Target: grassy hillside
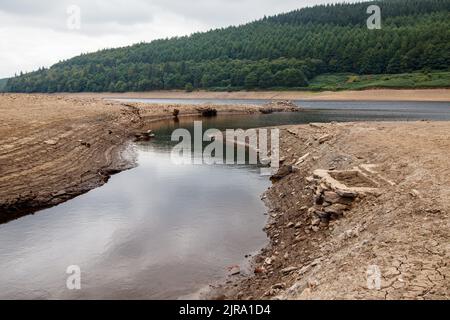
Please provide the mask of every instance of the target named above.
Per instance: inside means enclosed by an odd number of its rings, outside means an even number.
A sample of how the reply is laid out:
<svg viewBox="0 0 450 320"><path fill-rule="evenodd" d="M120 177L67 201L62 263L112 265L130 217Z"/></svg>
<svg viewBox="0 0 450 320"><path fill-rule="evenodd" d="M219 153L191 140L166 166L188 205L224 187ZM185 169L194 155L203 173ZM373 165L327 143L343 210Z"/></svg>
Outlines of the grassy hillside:
<svg viewBox="0 0 450 320"><path fill-rule="evenodd" d="M17 77L8 82L7 90L19 92L141 91L167 89L215 89L220 88L225 90L311 87L319 89L327 75L317 79L318 75L335 73L368 74L398 74L411 73L423 70L448 71L450 58L450 0L385 0L353 4L339 4L306 8L288 13L262 19L245 25L214 30L185 37L159 40L117 49L111 49L83 55L56 64L49 69L43 69ZM366 25L367 16L366 9L371 4L380 5L382 12L382 30L369 30ZM378 83L394 87L408 87L415 82L400 75L388 80L378 79ZM420 81L427 86L445 85L445 79L438 78L433 80ZM339 87L370 85L364 80L358 80Z"/></svg>
<svg viewBox="0 0 450 320"><path fill-rule="evenodd" d="M318 91L329 90L333 91L342 90L361 90L375 88L400 89L409 88L409 89L428 88L450 88L450 72L414 72L416 73L371 75L359 75L346 73L340 74L326 74L320 75L311 80L309 86L305 89Z"/></svg>

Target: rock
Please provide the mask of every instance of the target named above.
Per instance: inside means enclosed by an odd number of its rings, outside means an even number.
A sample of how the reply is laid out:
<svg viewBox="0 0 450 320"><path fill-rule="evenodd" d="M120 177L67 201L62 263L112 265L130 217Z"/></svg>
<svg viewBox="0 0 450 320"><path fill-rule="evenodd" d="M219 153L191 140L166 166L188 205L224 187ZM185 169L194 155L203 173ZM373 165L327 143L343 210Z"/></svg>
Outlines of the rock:
<svg viewBox="0 0 450 320"><path fill-rule="evenodd" d="M313 278L309 279L307 283L308 287L308 288L312 289L316 288L319 284L318 280Z"/></svg>
<svg viewBox="0 0 450 320"><path fill-rule="evenodd" d="M317 205L322 205L324 202L324 197L323 199L322 195L315 195L314 198L314 203Z"/></svg>
<svg viewBox="0 0 450 320"><path fill-rule="evenodd" d="M296 225L292 222L289 222L287 225L287 228L292 228Z"/></svg>
<svg viewBox="0 0 450 320"><path fill-rule="evenodd" d="M272 289L277 290L277 289L280 290L285 288L285 284L283 283L276 283L278 284L274 284L272 287Z"/></svg>
<svg viewBox="0 0 450 320"><path fill-rule="evenodd" d="M344 239L349 239L354 238L359 236L359 232L360 231L351 229L344 232Z"/></svg>
<svg viewBox="0 0 450 320"><path fill-rule="evenodd" d="M296 163L294 164L297 166L303 163L310 155L310 153L308 153L298 159Z"/></svg>
<svg viewBox="0 0 450 320"><path fill-rule="evenodd" d="M341 197L335 192L331 191L325 191L323 196L323 200L326 202L334 204L339 202Z"/></svg>
<svg viewBox="0 0 450 320"><path fill-rule="evenodd" d="M307 183L311 183L315 181L314 177L310 176L308 177L305 178L305 179Z"/></svg>
<svg viewBox="0 0 450 320"><path fill-rule="evenodd" d="M278 290L272 289L269 290L264 293L264 296L272 296L277 294L278 292Z"/></svg>
<svg viewBox="0 0 450 320"><path fill-rule="evenodd" d="M320 211L316 211L315 213L315 217L319 218L321 220L329 220L330 216L330 214L326 212Z"/></svg>
<svg viewBox="0 0 450 320"><path fill-rule="evenodd" d="M320 265L320 264L322 261L322 259L321 258L317 258L319 259L314 259L316 260L312 261L310 265L313 267Z"/></svg>
<svg viewBox="0 0 450 320"><path fill-rule="evenodd" d="M321 220L320 225L319 223L319 227L324 228L328 227L329 225L329 221L328 219L326 220Z"/></svg>
<svg viewBox="0 0 450 320"><path fill-rule="evenodd" d="M254 273L257 274L262 274L266 272L266 269L263 267L257 267L254 269Z"/></svg>
<svg viewBox="0 0 450 320"><path fill-rule="evenodd" d="M324 202L326 202L332 204L341 203L339 204L349 205L352 203L354 198L353 198L349 196L345 197L340 195L336 192L332 191L325 191L323 196ZM350 195L352 193L345 193L346 195Z"/></svg>
<svg viewBox="0 0 450 320"><path fill-rule="evenodd" d="M270 258L266 258L264 262L266 265L271 265L272 263L272 259Z"/></svg>
<svg viewBox="0 0 450 320"><path fill-rule="evenodd" d="M197 111L204 117L213 117L217 116L217 109L209 107L206 107L202 108L197 108Z"/></svg>
<svg viewBox="0 0 450 320"><path fill-rule="evenodd" d="M318 139L319 144L321 144L325 143L325 142L330 140L332 137L331 135L327 134L322 136Z"/></svg>
<svg viewBox="0 0 450 320"><path fill-rule="evenodd" d="M340 215L345 211L349 209L349 207L350 206L338 203L325 207L324 210L325 212L331 214Z"/></svg>
<svg viewBox="0 0 450 320"><path fill-rule="evenodd" d="M63 196L67 194L66 190L61 190L51 195L54 197L59 197Z"/></svg>
<svg viewBox="0 0 450 320"><path fill-rule="evenodd" d="M56 142L58 141L52 139L44 141L45 144L50 145L55 145L58 143Z"/></svg>
<svg viewBox="0 0 450 320"><path fill-rule="evenodd" d="M263 164L265 166L270 166L271 164L271 158L269 157L262 157L260 160L261 164Z"/></svg>
<svg viewBox="0 0 450 320"><path fill-rule="evenodd" d="M278 171L277 173L273 175L270 179L273 181L278 181L282 179L287 176L293 172L293 167L289 165L283 165Z"/></svg>
<svg viewBox="0 0 450 320"><path fill-rule="evenodd" d="M303 223L299 222L295 224L294 228L297 229L301 228L302 224Z"/></svg>
<svg viewBox="0 0 450 320"><path fill-rule="evenodd" d="M343 190L337 189L336 192L340 197L354 199L357 197L358 197L358 193L354 191L350 190Z"/></svg>
<svg viewBox="0 0 450 320"><path fill-rule="evenodd" d="M312 268L312 266L311 265L307 265L303 267L299 270L298 274L301 276L305 274L311 270Z"/></svg>
<svg viewBox="0 0 450 320"><path fill-rule="evenodd" d="M83 141L81 141L81 145L86 146L84 147L90 148L91 146L91 144L87 142Z"/></svg>
<svg viewBox="0 0 450 320"><path fill-rule="evenodd" d="M288 267L281 270L280 272L285 275L293 272L298 270L300 268L292 266L290 267Z"/></svg>
<svg viewBox="0 0 450 320"><path fill-rule="evenodd" d="M311 225L314 226L318 226L320 224L321 220L318 218L313 218L311 222Z"/></svg>
<svg viewBox="0 0 450 320"><path fill-rule="evenodd" d="M236 266L232 266L228 268L229 274L230 275L232 276L237 275L241 273L240 268L239 266L235 265Z"/></svg>
<svg viewBox="0 0 450 320"><path fill-rule="evenodd" d="M275 110L269 106L261 108L260 109L259 111L263 114L273 114L271 113L275 112Z"/></svg>

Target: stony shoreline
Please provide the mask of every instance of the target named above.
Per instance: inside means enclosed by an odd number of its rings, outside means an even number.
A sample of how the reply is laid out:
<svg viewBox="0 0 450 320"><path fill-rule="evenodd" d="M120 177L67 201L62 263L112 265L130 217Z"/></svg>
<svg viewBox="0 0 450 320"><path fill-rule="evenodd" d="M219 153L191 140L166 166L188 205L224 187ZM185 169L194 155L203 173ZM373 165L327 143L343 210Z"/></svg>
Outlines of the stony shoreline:
<svg viewBox="0 0 450 320"><path fill-rule="evenodd" d="M281 148L285 167L292 167L276 181L263 197L269 204L269 219L265 229L271 243L253 258L254 274L250 277L234 274L225 284L209 293L209 298L236 299L448 299L450 268L448 261L450 256L448 227L450 222L450 169L447 151L450 147L450 122L444 122L316 124L282 127ZM381 287L368 288L368 272L380 272Z"/></svg>

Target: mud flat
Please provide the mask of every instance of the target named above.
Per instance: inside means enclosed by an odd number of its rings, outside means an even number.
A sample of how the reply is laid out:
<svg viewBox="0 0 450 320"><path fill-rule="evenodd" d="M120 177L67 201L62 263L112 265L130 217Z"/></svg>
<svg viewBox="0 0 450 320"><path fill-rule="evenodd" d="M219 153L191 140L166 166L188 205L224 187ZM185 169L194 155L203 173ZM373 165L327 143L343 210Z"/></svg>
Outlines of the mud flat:
<svg viewBox="0 0 450 320"><path fill-rule="evenodd" d="M164 99L263 99L298 100L333 101L423 101L450 102L450 89L423 89L405 90L379 89L377 90L347 91L333 92L318 92L296 91L262 91L254 92L250 91L230 92L214 92L200 91L188 93L183 91L163 91L141 92L117 93L87 93L67 94L68 96L81 97L112 98L131 98Z"/></svg>
<svg viewBox="0 0 450 320"><path fill-rule="evenodd" d="M450 246L450 158L450 122L399 122L369 123L316 124L282 127L281 138L281 152L284 162L276 181L263 197L270 207L269 220L265 229L270 238L270 245L253 259L254 276L248 278L238 275L230 278L227 284L214 291L209 298L244 299L449 299L450 291Z"/></svg>
<svg viewBox="0 0 450 320"><path fill-rule="evenodd" d="M0 224L34 211L61 203L107 182L110 175L134 166L134 153L130 143L135 137L146 133L146 125L153 121L173 117L174 110L178 110L178 117L202 114L208 106L184 105L130 104L116 102L110 102L96 98L47 95L0 94L0 186ZM263 107L257 106L222 105L213 107L219 113L259 113ZM274 111L292 110L285 106L274 106Z"/></svg>

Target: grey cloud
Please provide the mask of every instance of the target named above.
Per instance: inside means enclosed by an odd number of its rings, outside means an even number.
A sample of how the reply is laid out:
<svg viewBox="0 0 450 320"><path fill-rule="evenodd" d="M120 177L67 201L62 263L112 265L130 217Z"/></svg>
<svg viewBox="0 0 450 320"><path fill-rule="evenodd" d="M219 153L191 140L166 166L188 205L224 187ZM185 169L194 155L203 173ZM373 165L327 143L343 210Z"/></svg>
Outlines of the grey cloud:
<svg viewBox="0 0 450 320"><path fill-rule="evenodd" d="M105 28L101 27L106 24L109 28L113 25L124 26L130 26L142 23L149 23L153 21L153 10L151 2L140 0L62 0L58 1L42 0L38 1L26 0L18 0L12 1L0 0L0 12L10 14L14 19L14 23L18 25L26 25L38 28L48 28L61 31L66 27L66 23L68 16L67 9L72 5L76 5L80 7L81 13L81 21L87 28L82 29L82 32L95 33Z"/></svg>

